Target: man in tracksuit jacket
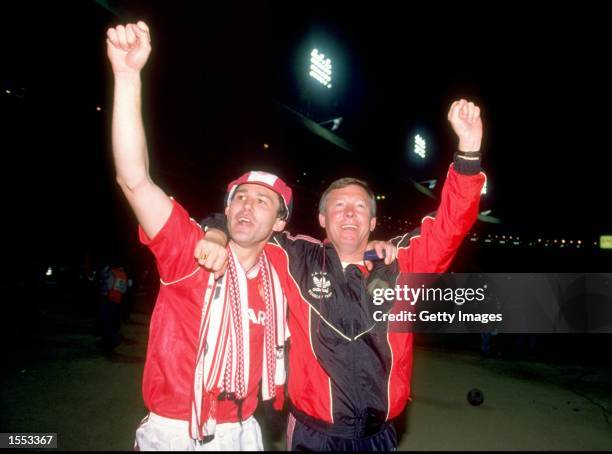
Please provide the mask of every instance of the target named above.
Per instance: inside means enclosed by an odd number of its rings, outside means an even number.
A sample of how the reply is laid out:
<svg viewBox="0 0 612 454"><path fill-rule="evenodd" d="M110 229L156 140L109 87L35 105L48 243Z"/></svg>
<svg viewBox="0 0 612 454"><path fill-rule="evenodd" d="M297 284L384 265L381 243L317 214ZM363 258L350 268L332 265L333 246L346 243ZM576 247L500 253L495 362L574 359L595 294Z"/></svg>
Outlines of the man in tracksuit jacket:
<svg viewBox="0 0 612 454"><path fill-rule="evenodd" d="M437 214L423 218L419 231L394 239L397 249L397 261L389 265L379 263L369 272L362 263L370 233L375 227L375 197L365 182L349 178L337 180L323 194L319 207L319 220L328 237L323 243L306 236L291 236L285 232L273 236L270 241L279 251L269 255L277 270L286 269L284 289L289 303L288 324L291 333L288 390L291 406L286 441L290 450L391 450L397 447L397 436L391 421L403 411L409 398L412 367L412 333L389 331L388 322L374 322L373 312L382 308L372 303L372 287L382 283L393 288L405 273L442 273L447 269L463 239L477 218L480 195L486 176L480 171L480 150L482 127L479 108L472 103L460 99L451 105L448 118L459 139L459 149L448 172Z"/></svg>

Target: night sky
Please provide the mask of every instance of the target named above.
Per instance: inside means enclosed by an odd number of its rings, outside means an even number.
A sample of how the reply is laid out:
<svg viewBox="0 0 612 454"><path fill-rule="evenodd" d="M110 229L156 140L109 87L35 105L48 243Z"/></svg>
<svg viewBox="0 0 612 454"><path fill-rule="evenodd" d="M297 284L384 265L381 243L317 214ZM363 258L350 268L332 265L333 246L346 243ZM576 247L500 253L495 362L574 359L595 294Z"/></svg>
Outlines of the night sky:
<svg viewBox="0 0 612 454"><path fill-rule="evenodd" d="M409 181L443 177L456 144L445 116L451 101L465 96L481 105L485 127L485 157L482 166L489 176L490 192L481 204L504 222L500 228L524 233L592 237L612 232L609 191L611 76L608 63L610 34L602 11L553 6L539 10L512 2L494 9L470 4L469 11L457 6L397 6L394 1L357 6L352 3L245 2L224 7L194 6L194 2L51 2L44 4L26 1L4 8L1 31L2 61L0 104L2 131L0 142L5 164L2 185L5 203L4 232L10 261L76 260L84 254L136 246L136 223L115 183L110 158L110 117L112 102L112 77L105 53L106 27L143 18L151 27L153 52L144 74L144 112L154 180L187 207L195 218L220 210L226 183L249 169L270 170L283 176L295 189L296 213L291 230L319 235L315 222L317 197L331 180L350 175L366 179L387 199L380 206L381 214L415 220L435 208L435 203L413 189ZM318 122L343 117L337 135L353 146L349 153L309 132L280 106L286 106ZM316 46L333 58L333 89L327 89L306 76L309 51ZM416 162L409 143L416 130L423 132L432 148L427 164ZM117 9L121 19L101 5Z"/></svg>

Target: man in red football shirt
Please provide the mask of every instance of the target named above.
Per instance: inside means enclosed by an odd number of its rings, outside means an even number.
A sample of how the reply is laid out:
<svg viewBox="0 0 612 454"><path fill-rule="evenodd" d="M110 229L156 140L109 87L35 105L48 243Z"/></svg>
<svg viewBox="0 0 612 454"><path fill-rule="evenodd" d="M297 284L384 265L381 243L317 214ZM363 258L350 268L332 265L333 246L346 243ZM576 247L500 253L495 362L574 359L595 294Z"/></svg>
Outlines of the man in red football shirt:
<svg viewBox="0 0 612 454"><path fill-rule="evenodd" d="M254 416L260 384L263 399L282 398L285 377L283 351L285 340L285 300L278 275L268 260L264 247L273 232L282 230L290 213L292 193L290 188L276 176L262 172L249 172L231 183L228 188L226 214L231 241L226 249L224 240L204 232L183 207L153 182L148 171L148 154L141 112L141 72L151 52L149 31L144 21L108 29L107 52L114 74L114 101L112 127L113 156L119 185L138 219L140 241L150 248L156 260L161 282L160 291L152 317L143 380L143 397L149 413L137 430L135 448L141 450L262 450L261 430ZM205 244L196 260L192 253L197 242L204 237ZM223 278L218 278L226 261L229 267Z"/></svg>

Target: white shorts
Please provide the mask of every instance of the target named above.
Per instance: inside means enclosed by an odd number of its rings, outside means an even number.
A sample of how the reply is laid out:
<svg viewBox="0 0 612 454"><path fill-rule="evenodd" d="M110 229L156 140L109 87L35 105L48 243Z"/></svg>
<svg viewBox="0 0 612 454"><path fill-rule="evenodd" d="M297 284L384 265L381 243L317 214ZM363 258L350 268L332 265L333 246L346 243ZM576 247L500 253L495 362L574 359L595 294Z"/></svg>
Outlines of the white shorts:
<svg viewBox="0 0 612 454"><path fill-rule="evenodd" d="M202 443L189 437L189 426L188 421L166 418L151 412L143 420L136 431L134 450L149 451L263 451L263 446L261 430L259 425L253 415L241 423L217 423L214 437L210 442Z"/></svg>

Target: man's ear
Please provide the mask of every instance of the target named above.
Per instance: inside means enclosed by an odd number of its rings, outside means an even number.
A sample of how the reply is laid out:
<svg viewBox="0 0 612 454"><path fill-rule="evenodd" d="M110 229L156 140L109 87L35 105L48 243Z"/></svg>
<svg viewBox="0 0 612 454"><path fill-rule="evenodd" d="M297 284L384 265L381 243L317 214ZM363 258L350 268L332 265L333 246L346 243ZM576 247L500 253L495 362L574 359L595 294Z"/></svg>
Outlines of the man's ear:
<svg viewBox="0 0 612 454"><path fill-rule="evenodd" d="M321 227L324 228L326 227L326 218L324 214L319 213L319 222Z"/></svg>
<svg viewBox="0 0 612 454"><path fill-rule="evenodd" d="M371 232L375 229L376 223L376 217L372 217L370 221L370 232Z"/></svg>
<svg viewBox="0 0 612 454"><path fill-rule="evenodd" d="M280 232L284 230L287 222L278 218L277 218L273 226L273 231L276 232Z"/></svg>
<svg viewBox="0 0 612 454"><path fill-rule="evenodd" d="M229 206L227 206L224 211L224 212L227 218L229 210Z"/></svg>

